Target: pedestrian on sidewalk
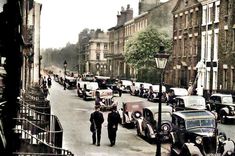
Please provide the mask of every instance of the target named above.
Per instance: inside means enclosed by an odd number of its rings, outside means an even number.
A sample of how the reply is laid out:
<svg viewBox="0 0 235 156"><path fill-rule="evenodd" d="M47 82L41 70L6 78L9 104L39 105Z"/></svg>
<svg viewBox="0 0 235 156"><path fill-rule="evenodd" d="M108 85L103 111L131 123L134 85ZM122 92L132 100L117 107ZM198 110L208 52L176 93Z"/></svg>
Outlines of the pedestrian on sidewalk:
<svg viewBox="0 0 235 156"><path fill-rule="evenodd" d="M52 88L51 87L52 84L50 75L49 74L47 80L48 88Z"/></svg>
<svg viewBox="0 0 235 156"><path fill-rule="evenodd" d="M102 125L104 121L104 119L103 115L100 111L100 105L96 105L95 108L95 110L92 114L91 112L90 119L91 124L90 126L90 130L92 133L92 139L94 146L97 142L97 146L100 146L101 134Z"/></svg>
<svg viewBox="0 0 235 156"><path fill-rule="evenodd" d="M109 146L114 146L116 141L116 133L118 129L118 124L121 120L119 113L117 111L117 107L115 104L112 108L111 112L108 115L108 137L110 141L111 145Z"/></svg>

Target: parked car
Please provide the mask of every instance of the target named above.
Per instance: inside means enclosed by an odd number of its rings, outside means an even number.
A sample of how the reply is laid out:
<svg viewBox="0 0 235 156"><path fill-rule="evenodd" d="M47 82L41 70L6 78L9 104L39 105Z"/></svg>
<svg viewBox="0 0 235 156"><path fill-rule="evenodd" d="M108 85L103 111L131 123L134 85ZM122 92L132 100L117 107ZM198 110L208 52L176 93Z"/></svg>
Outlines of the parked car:
<svg viewBox="0 0 235 156"><path fill-rule="evenodd" d="M137 119L136 127L138 136L143 136L147 138L151 142L155 140L157 135L158 115L159 107L157 106L149 106L143 108L143 116ZM170 139L170 132L172 131L171 118L172 120L171 114L172 116L172 108L169 106L162 106L162 110L161 115L162 118L161 123L161 132L162 130L163 141L166 141Z"/></svg>
<svg viewBox="0 0 235 156"><path fill-rule="evenodd" d="M77 92L78 96L83 98L85 100L91 99L95 99L96 95L95 95L97 90L99 89L98 83L96 82L80 81L78 81L77 86Z"/></svg>
<svg viewBox="0 0 235 156"><path fill-rule="evenodd" d="M122 82L122 88L123 86L122 91L125 93L129 93L130 91L130 87L132 84L133 83L129 80L121 80Z"/></svg>
<svg viewBox="0 0 235 156"><path fill-rule="evenodd" d="M97 93L99 94L101 99L102 99L102 103L103 103L101 106L100 110L103 111L107 111L111 110L111 109L114 105L118 105L117 101L116 104L113 99L113 91L110 89L99 89L96 91L96 95Z"/></svg>
<svg viewBox="0 0 235 156"><path fill-rule="evenodd" d="M175 97L182 96L187 96L188 94L188 93L187 89L183 88L182 88L173 87L169 89L174 92Z"/></svg>
<svg viewBox="0 0 235 156"><path fill-rule="evenodd" d="M160 87L159 89L160 86L158 85L153 85L150 87L152 87L152 93L149 91L151 90L150 88L148 93L147 96L148 101L157 102L159 101L159 91ZM162 89L162 94L163 92L162 97L163 98L161 98L163 103L164 102L166 101L166 88L163 84Z"/></svg>
<svg viewBox="0 0 235 156"><path fill-rule="evenodd" d="M122 91L121 88L118 87L118 83L116 79L113 79L109 77L103 76L95 76L95 80L98 84L100 89L111 89L113 91L113 95L119 94L117 95L120 96L122 95Z"/></svg>
<svg viewBox="0 0 235 156"><path fill-rule="evenodd" d="M82 81L94 81L94 75L91 73L88 72L81 75L83 76L81 77Z"/></svg>
<svg viewBox="0 0 235 156"><path fill-rule="evenodd" d="M136 124L136 119L140 117L141 115L142 117L143 106L144 108L144 102L142 101L135 101L133 102L124 102L123 101L122 106L119 110L119 112L121 119L121 123L123 126L134 127Z"/></svg>
<svg viewBox="0 0 235 156"><path fill-rule="evenodd" d="M149 83L144 83L142 84L141 85L139 91L139 96L142 97L147 98L150 87L151 86L153 85Z"/></svg>
<svg viewBox="0 0 235 156"><path fill-rule="evenodd" d="M218 115L218 119L222 122L220 123L234 122L235 120L235 104L233 103L233 99L231 94L222 94L218 93L216 94L212 94L210 98L208 104L207 102L208 107L211 111L215 111Z"/></svg>
<svg viewBox="0 0 235 156"><path fill-rule="evenodd" d="M65 77L65 81L64 81L66 85L66 88L71 89L77 88L76 87L77 79L75 77L67 76Z"/></svg>
<svg viewBox="0 0 235 156"><path fill-rule="evenodd" d="M192 95L190 96L179 96L175 98L175 102L172 106L175 111L186 110L206 110L206 102L205 98L201 96Z"/></svg>
<svg viewBox="0 0 235 156"><path fill-rule="evenodd" d="M218 132L217 127L215 115L209 111L205 110L184 110L186 111L181 111L173 112L172 116L172 120L173 130L171 133L172 142L171 151L171 155L190 156L194 154L197 155L214 155L217 151L217 135L218 137L217 130Z"/></svg>
<svg viewBox="0 0 235 156"><path fill-rule="evenodd" d="M141 86L142 83L143 85L143 82L133 82L131 86L130 87L130 94L134 96L138 96L139 94L139 90Z"/></svg>

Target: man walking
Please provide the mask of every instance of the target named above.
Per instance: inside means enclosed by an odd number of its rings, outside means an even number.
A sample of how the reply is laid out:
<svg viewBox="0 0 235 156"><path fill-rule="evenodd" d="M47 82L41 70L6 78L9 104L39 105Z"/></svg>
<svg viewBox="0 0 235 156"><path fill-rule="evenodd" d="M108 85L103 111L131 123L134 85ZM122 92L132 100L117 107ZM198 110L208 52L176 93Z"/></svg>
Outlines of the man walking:
<svg viewBox="0 0 235 156"><path fill-rule="evenodd" d="M119 113L117 111L117 106L113 106L112 110L108 115L108 137L110 141L111 145L109 146L111 146L115 145L116 139L116 133L118 129L118 123L119 123L121 119Z"/></svg>
<svg viewBox="0 0 235 156"><path fill-rule="evenodd" d="M104 122L104 118L102 113L100 111L100 105L96 105L95 108L95 110L92 114L91 112L90 119L91 124L90 131L92 132L92 136L93 144L96 144L96 140L97 142L97 146L100 146L101 135L102 123Z"/></svg>

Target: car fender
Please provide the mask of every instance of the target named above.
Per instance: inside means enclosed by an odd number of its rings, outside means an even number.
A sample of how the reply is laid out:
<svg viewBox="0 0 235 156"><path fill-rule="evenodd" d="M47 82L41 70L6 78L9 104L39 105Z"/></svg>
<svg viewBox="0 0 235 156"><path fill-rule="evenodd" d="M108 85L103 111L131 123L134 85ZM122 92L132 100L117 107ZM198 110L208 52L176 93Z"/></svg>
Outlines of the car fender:
<svg viewBox="0 0 235 156"><path fill-rule="evenodd" d="M139 126L140 133L143 134L143 130L142 126L143 118L142 117L136 120L137 122L138 127Z"/></svg>
<svg viewBox="0 0 235 156"><path fill-rule="evenodd" d="M224 113L229 114L229 109L226 107L224 107L220 109L220 112L226 112Z"/></svg>
<svg viewBox="0 0 235 156"><path fill-rule="evenodd" d="M188 143L184 143L183 147L182 145L181 153L184 154L185 154L185 151L187 151L187 149L191 156L192 155L203 155L200 150L195 144L196 143L192 143L190 142Z"/></svg>
<svg viewBox="0 0 235 156"><path fill-rule="evenodd" d="M154 138L156 137L153 129L151 125L147 124L148 132L149 132L151 137Z"/></svg>
<svg viewBox="0 0 235 156"><path fill-rule="evenodd" d="M178 140L175 132L171 132L170 135L172 143L173 144L177 143Z"/></svg>
<svg viewBox="0 0 235 156"><path fill-rule="evenodd" d="M129 117L125 112L123 116L124 122L125 123L130 123L131 122Z"/></svg>

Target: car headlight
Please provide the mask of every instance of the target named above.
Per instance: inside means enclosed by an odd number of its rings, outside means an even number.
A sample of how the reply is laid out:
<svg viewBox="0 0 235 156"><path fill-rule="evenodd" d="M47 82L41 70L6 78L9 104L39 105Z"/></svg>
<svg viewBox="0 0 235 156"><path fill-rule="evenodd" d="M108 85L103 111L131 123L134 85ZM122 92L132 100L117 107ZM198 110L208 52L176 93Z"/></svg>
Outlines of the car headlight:
<svg viewBox="0 0 235 156"><path fill-rule="evenodd" d="M135 117L139 118L141 115L138 111L136 114L135 112Z"/></svg>
<svg viewBox="0 0 235 156"><path fill-rule="evenodd" d="M228 150L230 151L227 151L228 156L229 155L232 155L232 151Z"/></svg>
<svg viewBox="0 0 235 156"><path fill-rule="evenodd" d="M225 136L221 135L218 137L219 142L224 142L226 140Z"/></svg>
<svg viewBox="0 0 235 156"><path fill-rule="evenodd" d="M202 142L202 137L198 136L197 136L195 140L195 141L197 144L201 144Z"/></svg>

